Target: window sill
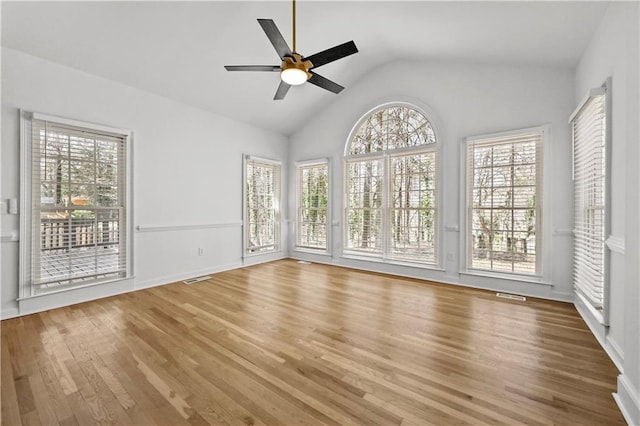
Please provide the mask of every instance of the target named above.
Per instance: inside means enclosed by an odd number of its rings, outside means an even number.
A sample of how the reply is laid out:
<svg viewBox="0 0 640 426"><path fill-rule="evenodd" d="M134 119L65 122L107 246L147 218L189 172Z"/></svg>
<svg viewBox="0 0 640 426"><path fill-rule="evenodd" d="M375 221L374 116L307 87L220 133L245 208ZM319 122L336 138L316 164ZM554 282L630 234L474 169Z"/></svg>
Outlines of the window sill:
<svg viewBox="0 0 640 426"><path fill-rule="evenodd" d="M339 258L350 260L364 261L373 263L390 265L415 268L422 269L444 272L445 270L437 265L417 262L388 259L358 255L348 254L344 254Z"/></svg>
<svg viewBox="0 0 640 426"><path fill-rule="evenodd" d="M252 258L276 254L281 254L283 253L281 249L275 249L273 250L265 251L254 253L245 253L243 257L243 259Z"/></svg>
<svg viewBox="0 0 640 426"><path fill-rule="evenodd" d="M458 272L462 275L474 276L488 278L522 282L532 284L541 285L554 287L552 283L544 281L542 276L531 276L515 274L503 273L492 272L479 270L466 270Z"/></svg>
<svg viewBox="0 0 640 426"><path fill-rule="evenodd" d="M15 299L18 301L40 298L50 296L56 294L74 291L91 287L95 287L110 284L121 282L137 278L134 275L121 278L100 281L82 285L72 286L31 295L22 297Z"/></svg>
<svg viewBox="0 0 640 426"><path fill-rule="evenodd" d="M303 248L294 248L291 253L300 253L311 254L319 256L331 257L332 255L331 253L325 250L318 249L318 250Z"/></svg>

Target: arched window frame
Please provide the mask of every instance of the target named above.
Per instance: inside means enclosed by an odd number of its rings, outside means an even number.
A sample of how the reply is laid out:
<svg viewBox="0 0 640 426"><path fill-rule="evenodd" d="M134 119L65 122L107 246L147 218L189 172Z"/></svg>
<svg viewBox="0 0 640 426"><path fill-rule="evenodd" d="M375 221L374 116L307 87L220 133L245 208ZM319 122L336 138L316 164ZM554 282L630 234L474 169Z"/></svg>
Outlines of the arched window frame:
<svg viewBox="0 0 640 426"><path fill-rule="evenodd" d="M343 157L344 194L343 205L343 219L342 248L343 256L396 264L408 264L416 266L439 269L442 261L441 248L442 244L441 219L440 207L441 203L441 172L440 168L441 156L441 134L432 114L425 108L409 102L388 102L372 108L362 115L353 127L346 142ZM433 199L432 246L432 254L425 258L418 256L403 256L394 251L392 247L392 233L390 215L392 209L390 201L392 196L390 188L392 181L390 174L390 166L393 159L415 155L424 154L433 157ZM381 243L372 250L351 247L349 237L350 228L349 213L350 208L349 203L350 189L349 164L365 160L378 161L382 168L382 185L381 190L383 194L381 219ZM415 146L390 149L383 147L380 151L357 154L350 154L350 149L357 133L365 122L374 114L393 107L402 107L411 109L422 115L429 124L434 134L434 142Z"/></svg>

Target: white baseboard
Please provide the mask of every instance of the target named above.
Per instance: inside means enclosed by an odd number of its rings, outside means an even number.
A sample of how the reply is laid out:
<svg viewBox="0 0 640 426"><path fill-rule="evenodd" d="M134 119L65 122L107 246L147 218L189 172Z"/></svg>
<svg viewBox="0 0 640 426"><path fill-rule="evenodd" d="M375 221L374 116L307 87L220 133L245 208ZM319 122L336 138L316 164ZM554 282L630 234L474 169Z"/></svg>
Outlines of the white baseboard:
<svg viewBox="0 0 640 426"><path fill-rule="evenodd" d="M613 393L613 397L628 424L632 426L636 426L640 425L640 396L637 389L634 389L632 385L624 374L618 375L618 384L617 393Z"/></svg>
<svg viewBox="0 0 640 426"><path fill-rule="evenodd" d="M230 264L222 265L212 268L204 268L184 273L147 280L135 283L135 290L138 290L155 287L172 283L204 275L212 274L225 271L241 268L244 265L240 262L235 262Z"/></svg>
<svg viewBox="0 0 640 426"><path fill-rule="evenodd" d="M18 309L2 312L2 319L6 319L26 315L94 300L167 284L202 275L215 273L242 267L242 262L235 263L200 269L180 274L152 279L140 282L132 278L103 284L72 289L62 292L41 295L34 297L20 299Z"/></svg>
<svg viewBox="0 0 640 426"><path fill-rule="evenodd" d="M9 309L6 309L1 312L0 313L0 319L3 320L17 317L19 316L19 312L18 308L13 308Z"/></svg>

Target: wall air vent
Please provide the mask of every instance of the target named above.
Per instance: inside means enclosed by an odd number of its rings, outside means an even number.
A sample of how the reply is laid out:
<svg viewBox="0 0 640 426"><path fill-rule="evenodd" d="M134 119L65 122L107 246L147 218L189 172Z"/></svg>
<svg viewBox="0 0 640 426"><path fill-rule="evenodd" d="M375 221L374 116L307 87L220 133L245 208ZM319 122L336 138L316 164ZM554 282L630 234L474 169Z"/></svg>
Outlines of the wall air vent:
<svg viewBox="0 0 640 426"><path fill-rule="evenodd" d="M193 284L197 282L204 281L212 278L210 277L212 276L200 276L202 277L197 277L189 279L182 281L186 284Z"/></svg>
<svg viewBox="0 0 640 426"><path fill-rule="evenodd" d="M513 300L522 301L526 301L526 297L518 295L503 293L498 292L496 295L498 297Z"/></svg>

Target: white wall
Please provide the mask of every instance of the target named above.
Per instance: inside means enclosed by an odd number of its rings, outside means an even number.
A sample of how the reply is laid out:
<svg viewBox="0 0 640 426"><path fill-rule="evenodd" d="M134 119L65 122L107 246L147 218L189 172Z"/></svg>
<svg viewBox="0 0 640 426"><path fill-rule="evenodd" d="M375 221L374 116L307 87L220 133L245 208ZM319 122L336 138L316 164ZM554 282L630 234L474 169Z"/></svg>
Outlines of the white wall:
<svg viewBox="0 0 640 426"><path fill-rule="evenodd" d="M19 109L44 113L67 118L133 130L133 191L134 225L144 227L195 226L195 229L134 233L135 245L134 258L135 280L23 301L18 305L18 242L9 241L11 233L18 233L19 220L17 215L2 215L2 237L1 306L2 318L116 293L165 283L218 270L242 266L242 155L246 153L287 162L287 138L120 84L46 61L13 50L2 48L2 176L1 199L19 198ZM205 249L204 256L198 256L199 247ZM225 225L218 228L198 225ZM286 255L286 247L279 255Z"/></svg>
<svg viewBox="0 0 640 426"><path fill-rule="evenodd" d="M611 77L612 159L612 190L611 235L624 249L611 251L611 262L610 327L600 327L587 309L579 310L609 353L619 358L622 370L618 380L617 400L628 422L632 424L640 424L640 352L639 343L640 297L639 293L640 259L640 202L640 175L638 171L640 162L639 101L640 97L639 80L639 30L640 15L638 2L618 2L610 5L600 25L576 70L575 87L575 103L584 97L589 89L601 86L606 79Z"/></svg>
<svg viewBox="0 0 640 426"><path fill-rule="evenodd" d="M329 157L332 165L333 219L341 224L333 227L333 257L315 256L293 250L292 256L309 260L393 273L440 281L562 300L574 300L571 285L571 256L572 242L570 232L572 225L570 134L567 120L573 109L573 70L530 67L508 67L473 64L451 64L395 62L375 70L341 93L332 105L290 138L290 162ZM443 270L429 270L386 264L375 264L342 258L343 152L350 132L361 116L375 106L391 101L406 101L425 109L433 123L440 143L442 179L440 212L443 247L441 257L446 260L449 252L453 255L453 261L443 261ZM465 226L462 209L461 149L464 137L536 126L549 124L551 134L546 146L545 202L550 209L549 216L543 219L548 235L546 249L546 279L550 285L545 285L459 274L464 248L462 236ZM295 174L290 166L290 191L295 187ZM445 231L445 226L460 226L460 232ZM290 200L290 218L295 216L293 196ZM294 247L294 234L290 232L290 247Z"/></svg>

